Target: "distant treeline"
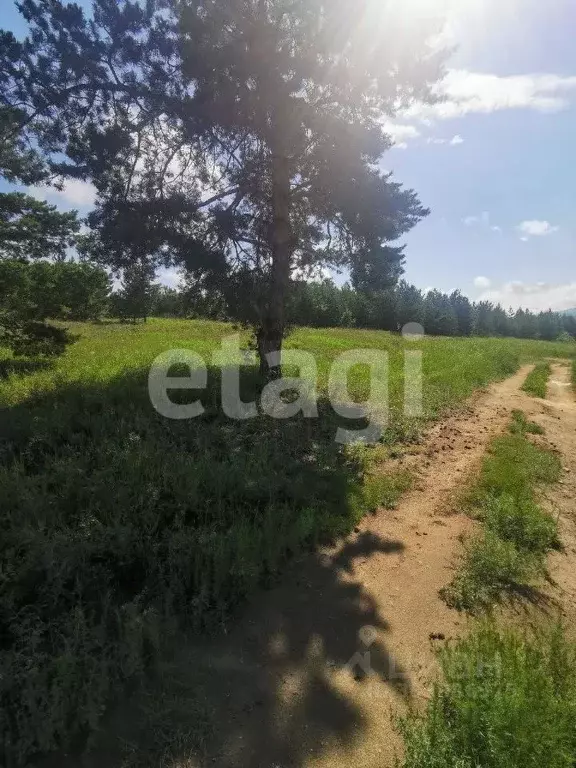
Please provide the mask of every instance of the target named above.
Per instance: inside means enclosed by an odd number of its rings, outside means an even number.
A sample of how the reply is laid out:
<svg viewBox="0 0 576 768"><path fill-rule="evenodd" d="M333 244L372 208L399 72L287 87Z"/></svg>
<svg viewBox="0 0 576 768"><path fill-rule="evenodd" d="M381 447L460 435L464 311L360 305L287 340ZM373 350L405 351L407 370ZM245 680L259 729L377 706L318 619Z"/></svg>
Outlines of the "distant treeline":
<svg viewBox="0 0 576 768"><path fill-rule="evenodd" d="M377 329L398 332L408 323L420 323L428 335L463 336L504 336L550 340L576 338L576 317L550 311L538 313L522 310L507 310L488 301L472 302L458 291L448 294L435 290L424 292L404 281L386 291L370 293L355 290L347 284L340 288L331 279L320 282L297 282L293 284L287 308L287 319L290 325ZM136 267L125 273L121 286L113 293L111 280L105 270L90 263L0 260L0 311L16 306L27 306L30 319L56 318L75 320L96 320L104 315L134 321L150 316L203 318L226 321L238 320L221 294L200 289L191 281L183 281L181 288L175 289L155 284L149 271Z"/></svg>
<svg viewBox="0 0 576 768"><path fill-rule="evenodd" d="M287 309L289 324L316 327L348 327L384 330L398 332L408 323L420 323L428 335L463 336L496 336L554 340L563 337L576 337L576 317L550 311L535 313L521 309L514 311L505 309L488 301L472 302L458 291L448 294L435 290L424 292L402 280L396 287L383 292L367 293L355 290L348 285L340 287L330 280L319 282L296 282L293 287ZM223 300L205 295L196 295L190 290L181 291L164 291L154 314L169 314L181 302L179 314L218 319L236 319L227 315Z"/></svg>

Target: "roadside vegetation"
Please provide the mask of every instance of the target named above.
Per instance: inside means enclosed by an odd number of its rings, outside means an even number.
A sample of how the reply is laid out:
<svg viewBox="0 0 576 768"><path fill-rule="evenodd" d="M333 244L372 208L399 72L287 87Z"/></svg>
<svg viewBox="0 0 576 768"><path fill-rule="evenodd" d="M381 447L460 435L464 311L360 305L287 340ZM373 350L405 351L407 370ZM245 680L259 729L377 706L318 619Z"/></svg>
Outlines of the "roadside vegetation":
<svg viewBox="0 0 576 768"><path fill-rule="evenodd" d="M534 397L537 397L542 399L546 398L548 382L551 374L551 365L547 362L541 362L533 369L527 377L522 389L527 393Z"/></svg>
<svg viewBox="0 0 576 768"><path fill-rule="evenodd" d="M531 637L512 631L500 631L493 626L487 625L472 632L470 636L440 650L439 659L443 677L435 686L431 700L423 714L413 714L400 723L405 742L404 768L539 768L572 768L576 751L576 647L567 641L560 626Z"/></svg>
<svg viewBox="0 0 576 768"><path fill-rule="evenodd" d="M536 493L540 486L559 481L561 470L560 460L554 453L531 442L527 435L541 432L538 426L526 421L523 413L515 412L509 434L495 439L484 462L479 480L470 491L467 501L472 515L482 523L482 531L474 535L466 544L462 563L451 584L442 591L442 596L450 606L462 610L476 612L497 602L504 594L528 588L544 571L546 554L552 549L559 546L557 523L538 503Z"/></svg>
<svg viewBox="0 0 576 768"><path fill-rule="evenodd" d="M219 367L211 367L207 391L190 395L202 398L207 412L191 422L170 422L155 413L148 398L147 383L148 366L161 351L181 347L195 349L209 362L222 337L234 332L233 326L213 322L153 320L143 326L70 324L78 340L58 359L21 360L5 352L1 365L0 512L4 531L0 607L4 641L0 685L2 729L11 761L23 761L33 753L66 746L80 734L85 737L96 728L107 703L119 693L123 684L149 670L179 626L201 631L229 626L240 603L258 586L272 583L287 558L350 531L364 515L380 506L392 509L411 481L410 475L371 472L374 460L383 458L399 444L417 439L421 422L405 419L402 413L404 349L423 348L425 418L436 418L468 397L476 388L514 373L521 361L559 353L554 344L491 339L459 340L429 338L417 344L383 332L295 330L286 346L313 352L319 365L320 419L278 422L262 415L245 422L233 422L222 416L219 398ZM340 352L359 347L389 350L391 418L380 446L339 447L333 438L339 422L324 399L329 365ZM254 364L244 369L242 395L245 402L257 396L258 372ZM364 396L367 382L364 370L353 369L348 383L352 399Z"/></svg>
<svg viewBox="0 0 576 768"><path fill-rule="evenodd" d="M404 741L403 768L540 768L571 768L576 752L576 647L559 624L525 632L514 629L499 629L494 618L474 627L468 636L438 651L440 674L424 712L412 711L398 722ZM490 608L506 594L526 591L545 570L546 554L560 545L557 522L538 505L537 493L541 485L558 481L562 465L556 455L532 442L529 436L545 432L538 424L528 421L522 411L514 411L509 434L495 439L483 464L480 477L467 494L466 503L472 513L482 524L483 530L467 542L463 562L451 584L442 593L450 606L476 613ZM547 377L545 364L536 368L546 374L531 378L545 387Z"/></svg>

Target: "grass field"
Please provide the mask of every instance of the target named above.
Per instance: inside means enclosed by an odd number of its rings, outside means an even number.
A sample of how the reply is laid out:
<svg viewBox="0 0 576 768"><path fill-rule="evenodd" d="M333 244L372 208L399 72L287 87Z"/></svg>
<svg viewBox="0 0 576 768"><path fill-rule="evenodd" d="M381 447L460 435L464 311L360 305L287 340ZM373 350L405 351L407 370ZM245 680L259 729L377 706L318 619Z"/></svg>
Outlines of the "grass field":
<svg viewBox="0 0 576 768"><path fill-rule="evenodd" d="M62 747L95 729L107 704L123 683L147 670L171 634L183 625L202 631L228 626L237 607L257 586L272 582L286 558L349 531L363 515L381 505L392 507L411 479L387 473L373 464L401 443L416 439L423 419L436 418L460 403L477 388L512 374L521 363L572 354L572 345L497 339L429 339L411 343L386 333L345 330L296 330L286 347L313 352L318 363L320 396L325 397L329 365L342 352L361 347L390 353L390 422L379 447L341 446L333 440L338 420L325 400L320 401L320 419L279 421L262 416L243 422L231 421L220 413L218 366L212 366L203 401L207 412L194 421L176 422L164 419L152 409L147 390L148 367L157 355L171 348L191 348L209 361L222 337L235 331L228 325L197 321L154 320L136 327L113 324L72 326L79 340L55 362L13 360L0 354L0 512L4 533L0 582L0 622L4 636L0 674L1 726L9 759L16 763L36 752ZM423 350L424 412L422 421L402 416L404 349ZM259 390L255 367L247 367L242 378L243 400L249 400ZM366 373L356 368L350 378L350 396L361 399L367 388Z"/></svg>

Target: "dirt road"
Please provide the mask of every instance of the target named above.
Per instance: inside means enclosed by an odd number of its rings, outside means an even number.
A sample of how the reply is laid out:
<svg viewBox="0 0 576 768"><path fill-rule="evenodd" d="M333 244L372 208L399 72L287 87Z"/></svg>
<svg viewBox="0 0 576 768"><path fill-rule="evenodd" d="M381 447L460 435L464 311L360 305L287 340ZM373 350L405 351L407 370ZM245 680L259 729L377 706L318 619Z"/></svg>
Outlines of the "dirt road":
<svg viewBox="0 0 576 768"><path fill-rule="evenodd" d="M563 528L570 536L576 525L576 403L569 387L567 366L554 365L549 401L534 400L519 390L529 368L477 396L465 414L452 417L431 429L415 462L421 469L416 489L405 496L395 512L381 512L365 521L353 536L338 547L292 565L279 587L256 598L244 619L222 646L209 649L201 661L210 671L210 689L226 693L218 713L217 745L205 765L240 768L317 768L392 766L400 744L390 715L401 712L408 702L421 702L428 694L428 684L434 669L433 644L464 632L466 619L448 609L438 596L438 590L449 582L460 547L460 538L473 524L456 508L455 493L479 465L490 439L505 428L513 409L520 408L545 426L549 438L566 457L566 479L556 492L559 498L548 500L566 511ZM576 599L576 580L568 565L568 555L557 555L552 566L559 588Z"/></svg>

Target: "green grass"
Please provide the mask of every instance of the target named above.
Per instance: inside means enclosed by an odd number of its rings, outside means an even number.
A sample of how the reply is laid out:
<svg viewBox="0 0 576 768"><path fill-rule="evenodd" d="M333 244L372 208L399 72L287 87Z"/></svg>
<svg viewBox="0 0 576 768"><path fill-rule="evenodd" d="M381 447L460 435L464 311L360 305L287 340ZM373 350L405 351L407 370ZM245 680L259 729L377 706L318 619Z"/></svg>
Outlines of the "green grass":
<svg viewBox="0 0 576 768"><path fill-rule="evenodd" d="M247 422L231 422L219 412L219 366L210 369L210 383L202 397L207 412L191 422L166 421L153 410L147 392L147 370L156 356L170 348L190 348L210 360L222 337L234 332L233 327L213 322L154 320L139 326L72 324L79 339L58 361L23 361L0 355L0 513L3 535L0 568L0 624L2 635L0 679L1 725L8 760L18 764L34 753L69 746L72 740L95 731L107 704L128 680L138 678L152 665L179 626L199 631L228 627L242 601L260 585L272 584L287 558L350 531L362 516L380 505L391 509L412 480L404 473L383 473L372 468L396 443L417 438L421 423L402 416L404 341L383 332L298 329L290 338L286 347L314 352L318 363L320 395L324 398L330 364L340 352L357 348L385 349L390 355L390 419L382 445L341 447L333 440L339 421L323 398L320 419L279 421L262 416ZM429 338L409 348L424 350L424 419L437 418L463 401L477 388L512 374L521 362L565 354L566 345L510 340ZM259 393L255 367L247 367L241 380L244 401ZM356 368L350 377L350 396L360 398L367 389L366 373Z"/></svg>
<svg viewBox="0 0 576 768"><path fill-rule="evenodd" d="M511 426L511 433L493 440L489 454L484 461L480 477L469 493L467 502L473 515L483 523L483 530L466 543L462 564L451 584L440 593L451 607L473 612L497 602L503 594L529 586L544 570L546 553L559 545L557 522L541 508L536 499L536 491L542 484L558 482L561 471L561 462L555 454L531 443L526 434L540 431L521 414L515 411Z"/></svg>
<svg viewBox="0 0 576 768"><path fill-rule="evenodd" d="M512 374L523 363L535 362L548 357L565 357L573 351L562 343L509 339L427 337L422 342L406 343L398 336L384 332L347 329L296 329L286 343L286 348L307 350L317 357L321 388L325 388L330 365L341 352L359 348L386 350L390 356L390 401L397 415L401 407L403 382L404 349L421 349L424 353L426 415L436 416L453 403L461 402L477 388ZM7 352L3 356L0 349L0 407L15 405L41 393L53 392L65 384L78 383L98 384L112 381L127 372L147 369L157 355L171 348L188 348L200 353L208 362L224 336L237 332L233 326L215 322L154 319L145 324L134 326L111 323L99 325L70 322L67 327L80 338L62 358L47 366L31 361L11 361ZM351 376L351 391L360 391L365 385L365 376L359 370ZM242 340L248 344L248 334L241 332Z"/></svg>
<svg viewBox="0 0 576 768"><path fill-rule="evenodd" d="M576 390L576 360L572 362L572 383L575 390Z"/></svg>
<svg viewBox="0 0 576 768"><path fill-rule="evenodd" d="M527 377L523 385L522 390L534 397L545 399L547 394L548 381L551 374L551 363L543 362L535 366L535 367Z"/></svg>
<svg viewBox="0 0 576 768"><path fill-rule="evenodd" d="M510 427L510 432L513 434L530 434L541 435L545 434L545 430L537 423L527 421L525 414L521 411L515 409L512 413L512 421Z"/></svg>
<svg viewBox="0 0 576 768"><path fill-rule="evenodd" d="M424 714L413 714L401 721L400 728L405 740L404 768L544 768L573 768L576 751L576 649L565 638L560 627L530 638L510 631L500 632L489 625L472 632L471 636L443 649L439 654L443 679L436 684L432 698Z"/></svg>

